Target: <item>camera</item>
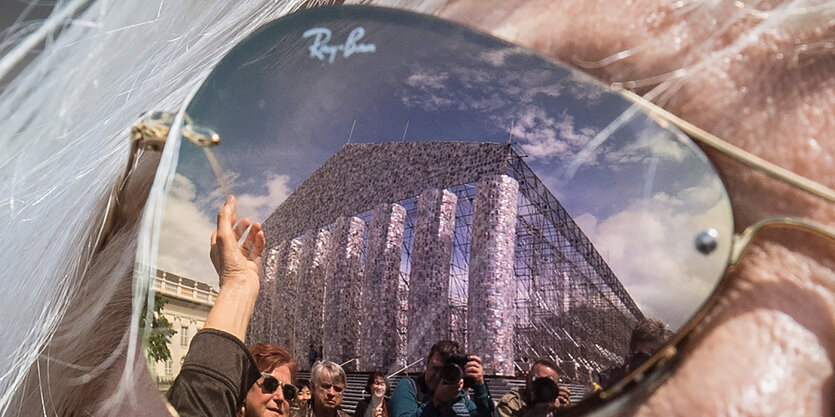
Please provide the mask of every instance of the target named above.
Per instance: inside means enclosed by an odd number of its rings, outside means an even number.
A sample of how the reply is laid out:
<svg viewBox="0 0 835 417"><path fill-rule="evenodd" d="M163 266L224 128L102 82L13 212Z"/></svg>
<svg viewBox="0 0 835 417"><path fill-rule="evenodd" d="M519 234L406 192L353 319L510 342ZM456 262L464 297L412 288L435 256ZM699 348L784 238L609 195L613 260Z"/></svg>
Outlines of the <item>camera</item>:
<svg viewBox="0 0 835 417"><path fill-rule="evenodd" d="M453 385L458 383L464 376L466 365L469 355L463 354L452 353L444 356L443 361L444 363L440 372L442 383L448 385ZM470 386L466 380L464 382L465 387Z"/></svg>
<svg viewBox="0 0 835 417"><path fill-rule="evenodd" d="M544 377L540 378L535 378L531 384L531 398L534 403L553 403L559 395L559 385L550 378Z"/></svg>

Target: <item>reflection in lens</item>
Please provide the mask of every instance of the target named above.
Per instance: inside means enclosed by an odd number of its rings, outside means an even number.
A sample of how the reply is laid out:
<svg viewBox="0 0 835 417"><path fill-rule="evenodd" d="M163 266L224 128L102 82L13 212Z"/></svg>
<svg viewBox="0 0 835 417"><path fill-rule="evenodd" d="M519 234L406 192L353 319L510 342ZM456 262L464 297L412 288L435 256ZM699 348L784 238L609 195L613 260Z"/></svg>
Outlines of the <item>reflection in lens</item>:
<svg viewBox="0 0 835 417"><path fill-rule="evenodd" d="M638 114L606 130L631 105L581 75L521 49L444 22L388 11L357 8L308 12L274 22L231 52L202 87L187 110L194 122L222 133L225 142L215 149L222 167L228 167L240 214L263 220L267 243L260 294L247 341L272 343L287 347L300 364L308 364L310 351L354 370L400 369L424 357L435 340L454 339L482 358L486 375L513 376L526 372L537 358L556 360L561 381L582 384L613 378L655 350L691 317L712 290L724 267L732 228L727 197L712 167L690 141ZM167 205L167 218L180 219L161 244L160 268L188 276L214 276L207 260L196 259L192 238L204 242L223 194L201 150L184 143ZM349 38L365 46L349 55L344 49L314 50L314 38L303 34L329 32L332 45L344 46ZM718 229L718 249L704 256L692 244L701 231ZM639 342L635 331L648 323L661 324L651 335L661 342Z"/></svg>

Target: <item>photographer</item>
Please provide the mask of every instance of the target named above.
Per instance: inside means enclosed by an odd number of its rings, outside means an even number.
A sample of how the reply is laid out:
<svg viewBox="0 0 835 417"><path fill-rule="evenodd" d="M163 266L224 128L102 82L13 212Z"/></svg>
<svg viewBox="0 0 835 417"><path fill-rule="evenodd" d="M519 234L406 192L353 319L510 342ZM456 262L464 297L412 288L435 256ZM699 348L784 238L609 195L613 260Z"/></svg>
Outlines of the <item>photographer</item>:
<svg viewBox="0 0 835 417"><path fill-rule="evenodd" d="M513 389L502 397L497 407L498 417L531 417L544 416L559 409L566 408L570 405L570 391L566 388L558 385L559 380L556 363L548 359L540 359L534 363L527 377L525 388Z"/></svg>
<svg viewBox="0 0 835 417"><path fill-rule="evenodd" d="M631 332L628 354L624 358L623 365L607 369L600 373L600 382L602 386L607 388L619 381L651 357L656 352L662 348L666 342L667 336L667 332L665 324L659 320L650 318L640 321Z"/></svg>
<svg viewBox="0 0 835 417"><path fill-rule="evenodd" d="M484 379L480 357L473 355L462 355L460 345L452 341L439 341L432 346L427 357L427 367L425 373L415 378L405 378L399 382L391 397L390 403L393 417L493 417L495 409ZM472 398L467 393L467 388L472 388Z"/></svg>

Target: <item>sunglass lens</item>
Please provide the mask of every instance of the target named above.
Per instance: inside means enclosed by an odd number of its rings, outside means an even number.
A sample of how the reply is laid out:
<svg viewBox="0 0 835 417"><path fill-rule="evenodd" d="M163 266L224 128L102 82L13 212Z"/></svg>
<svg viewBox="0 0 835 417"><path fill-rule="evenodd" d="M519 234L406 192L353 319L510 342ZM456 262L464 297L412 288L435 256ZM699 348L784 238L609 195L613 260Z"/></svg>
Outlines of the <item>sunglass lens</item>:
<svg viewBox="0 0 835 417"><path fill-rule="evenodd" d="M298 392L298 389L294 386L289 384L285 384L282 388L284 397L287 401L291 401L295 399Z"/></svg>
<svg viewBox="0 0 835 417"><path fill-rule="evenodd" d="M274 393L279 385L279 381L275 377L266 375L264 375L263 389L265 393Z"/></svg>
<svg viewBox="0 0 835 417"><path fill-rule="evenodd" d="M215 129L225 141L209 151L183 143L166 215L187 220L191 213L204 213L200 224L210 224L220 202L209 197L224 194L225 175L213 181L218 166L243 176L234 181L235 194L264 198L265 255L271 260L260 279L288 283L265 296L284 307L284 315L259 306L253 317L254 338L290 337L345 349L337 354L355 358L352 346L339 342L366 325L397 316L396 331L410 335L406 346L435 337L412 330L424 329L467 336L487 375L512 375L543 355L566 364L559 376L584 385L622 366L633 334L645 333L661 347L699 311L726 267L734 230L728 197L717 173L700 149L678 131L666 129L622 96L582 74L522 48L448 22L390 9L348 7L307 10L268 24L232 50L208 78L185 111L194 126ZM314 294L321 289L315 259L323 259L325 270L341 271L339 276L366 285L373 271L411 271L410 287L418 290L404 306L394 292L372 284L374 302L392 314L373 315L354 305L360 286L349 286L336 302L312 305L286 291ZM385 367L409 355L393 337L375 345L375 358L389 358L366 369ZM304 313L313 319L336 317L346 326L319 323L328 331L316 334L285 319ZM441 330L433 323L441 310L450 328ZM179 237L166 235L165 247L180 248ZM426 303L428 291L449 294ZM285 398L295 398L295 390L285 386ZM171 252L166 258L181 259L190 255ZM386 230L402 230L393 241ZM438 277L428 271L451 271Z"/></svg>

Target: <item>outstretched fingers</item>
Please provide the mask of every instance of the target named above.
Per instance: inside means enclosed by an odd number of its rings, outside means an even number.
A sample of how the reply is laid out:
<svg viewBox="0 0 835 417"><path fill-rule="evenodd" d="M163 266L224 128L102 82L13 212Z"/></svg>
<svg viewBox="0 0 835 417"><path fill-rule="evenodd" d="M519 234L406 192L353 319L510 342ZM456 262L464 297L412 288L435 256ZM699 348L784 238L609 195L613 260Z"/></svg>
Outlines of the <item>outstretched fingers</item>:
<svg viewBox="0 0 835 417"><path fill-rule="evenodd" d="M220 239L220 243L215 240L215 243L219 243L223 245L236 245L237 240L233 226L236 221L236 217L235 213L236 207L236 200L234 196L229 195L224 204L218 212L217 219L217 235L216 239Z"/></svg>
<svg viewBox="0 0 835 417"><path fill-rule="evenodd" d="M260 223L254 223L250 229L244 242L241 247L241 252L247 260L255 261L259 262L265 246L265 238Z"/></svg>
<svg viewBox="0 0 835 417"><path fill-rule="evenodd" d="M247 240L252 242L249 248L248 258L259 264L266 244L265 240L265 236L260 223L254 223L251 228Z"/></svg>
<svg viewBox="0 0 835 417"><path fill-rule="evenodd" d="M211 243L210 250L210 259L216 270L218 270L219 266L219 252L217 244L217 231L213 231L211 235L210 242Z"/></svg>
<svg viewBox="0 0 835 417"><path fill-rule="evenodd" d="M240 221L234 226L234 233L236 240L240 240L243 235L251 223L250 219L245 218Z"/></svg>

